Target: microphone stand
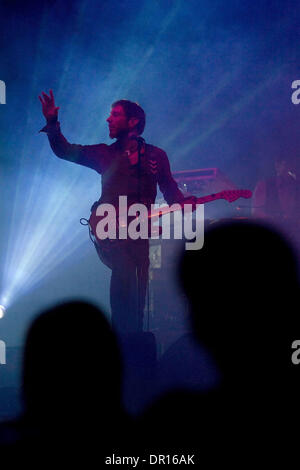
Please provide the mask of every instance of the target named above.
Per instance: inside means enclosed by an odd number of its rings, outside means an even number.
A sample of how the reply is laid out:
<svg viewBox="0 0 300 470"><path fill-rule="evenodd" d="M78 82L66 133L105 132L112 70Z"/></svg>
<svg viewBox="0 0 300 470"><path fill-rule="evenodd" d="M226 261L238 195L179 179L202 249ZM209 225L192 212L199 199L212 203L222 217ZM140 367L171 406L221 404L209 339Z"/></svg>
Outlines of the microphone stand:
<svg viewBox="0 0 300 470"><path fill-rule="evenodd" d="M137 171L138 173L138 203L141 203L141 151L144 144L144 139L140 137L137 137L138 151ZM141 318L143 319L143 314L141 312L141 285L140 278L142 274L142 268L139 270L137 267L137 317L138 327L139 325L139 319ZM142 323L141 328L143 331L143 321L142 319Z"/></svg>
<svg viewBox="0 0 300 470"><path fill-rule="evenodd" d="M138 158L137 162L138 184L138 198L137 196L138 203L141 203L141 173L142 175L141 168L141 157L145 151L144 146L146 141L141 137L137 136L130 137L137 141L138 146L137 148ZM143 265L140 273L137 267L136 275L137 283L136 288L137 286L137 317L138 325L143 330L143 312L141 312L141 281L140 279L143 274L144 276L143 269ZM149 332L149 276L148 278L148 310L147 315L148 313L147 326ZM142 318L142 324L139 325L139 319ZM142 148L144 150L142 153Z"/></svg>

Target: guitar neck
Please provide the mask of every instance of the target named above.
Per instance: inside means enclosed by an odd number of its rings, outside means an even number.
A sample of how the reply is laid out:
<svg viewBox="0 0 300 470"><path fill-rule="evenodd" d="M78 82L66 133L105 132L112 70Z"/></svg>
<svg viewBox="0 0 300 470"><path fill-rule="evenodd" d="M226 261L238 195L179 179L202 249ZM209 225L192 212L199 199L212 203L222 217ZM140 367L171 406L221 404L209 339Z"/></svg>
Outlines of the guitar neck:
<svg viewBox="0 0 300 470"><path fill-rule="evenodd" d="M224 198L222 194L223 193L215 193L217 194L212 194L204 197L196 198L196 201L193 201L193 204L205 204L205 203L214 201L218 199L222 199ZM148 217L149 219L157 216L161 216L175 211L171 209L167 206L168 207L163 207L157 210L154 210ZM183 209L182 208L185 203L186 204L191 204L192 202L188 202L188 200L182 204L180 203L178 208L177 210Z"/></svg>
<svg viewBox="0 0 300 470"><path fill-rule="evenodd" d="M203 204L217 200L224 199L231 203L235 201L241 197L245 198L249 198L252 196L252 192L248 190L229 190L227 191L223 191L194 199L191 196L191 199L187 198L183 203L178 203L178 208L174 210L181 210L185 204L193 204L193 210L195 210L197 204ZM163 207L157 210L152 211L148 218L150 218L163 215L175 211L168 206L167 207Z"/></svg>
<svg viewBox="0 0 300 470"><path fill-rule="evenodd" d="M197 199L196 203L199 204L205 204L205 203L214 201L219 199L223 199L224 198L222 194L223 193L215 193L217 194L213 194L197 198Z"/></svg>

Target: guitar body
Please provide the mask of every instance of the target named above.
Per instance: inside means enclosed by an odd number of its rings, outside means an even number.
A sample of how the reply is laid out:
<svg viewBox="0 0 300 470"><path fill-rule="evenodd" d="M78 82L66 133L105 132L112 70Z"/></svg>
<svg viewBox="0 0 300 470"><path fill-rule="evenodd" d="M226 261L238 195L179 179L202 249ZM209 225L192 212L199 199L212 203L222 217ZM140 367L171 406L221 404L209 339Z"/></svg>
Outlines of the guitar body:
<svg viewBox="0 0 300 470"><path fill-rule="evenodd" d="M92 211L89 220L89 224L90 234L95 246L98 255L100 259L105 265L111 269L113 263L112 259L113 251L120 250L120 244L123 244L127 242L127 240L123 240L108 238L103 239L97 236L97 225L100 220L104 218L104 216L98 216L96 213L98 205ZM118 221L118 217L116 220L116 229L118 234Z"/></svg>
<svg viewBox="0 0 300 470"><path fill-rule="evenodd" d="M94 244L98 255L100 259L103 263L104 264L111 269L112 269L113 265L112 255L114 250L118 247L116 245L118 241L119 240L111 240L108 239L104 240L94 241Z"/></svg>
<svg viewBox="0 0 300 470"><path fill-rule="evenodd" d="M88 222L90 233L91 238L94 244L99 257L103 263L111 269L113 264L113 257L115 258L117 252L124 249L128 243L133 242L130 238L122 239L118 238L119 230L119 218L116 210L116 238L100 238L97 234L97 224L106 216L100 216L96 214L98 205L92 211ZM150 218L148 221L148 234L150 239L151 230L150 226L151 220ZM161 227L157 226L159 227L155 227L156 232L157 236L161 234ZM136 219L136 217L128 217L128 223ZM152 231L153 234L153 228Z"/></svg>
<svg viewBox="0 0 300 470"><path fill-rule="evenodd" d="M97 226L100 221L104 219L107 216L97 215L97 209L99 205L95 204L94 203L88 223L91 237L95 245L98 254L102 262L111 269L112 267L112 256L114 252L123 249L124 245L128 242L128 238L122 239L118 238L120 223L117 209L116 213L115 225L116 229L116 237L113 238L98 236ZM202 204L223 198L229 202L232 202L240 198L249 198L252 196L252 192L248 190L234 190L232 191L222 191L222 192L198 198L187 198L181 206L180 208L182 208L184 204L193 204L193 210L195 209L197 204ZM148 238L150 238L150 226L152 217L160 217L161 215L172 212L168 207L163 209L163 214L161 210L157 210L148 214ZM128 226L136 217L132 216L127 219L126 232ZM162 230L158 226L156 235L160 235Z"/></svg>

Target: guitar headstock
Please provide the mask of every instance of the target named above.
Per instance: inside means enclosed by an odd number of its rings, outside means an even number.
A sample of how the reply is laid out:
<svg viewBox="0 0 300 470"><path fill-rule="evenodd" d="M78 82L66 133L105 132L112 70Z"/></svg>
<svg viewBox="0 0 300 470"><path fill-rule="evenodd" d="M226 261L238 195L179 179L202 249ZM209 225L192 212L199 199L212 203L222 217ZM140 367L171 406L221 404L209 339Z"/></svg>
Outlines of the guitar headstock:
<svg viewBox="0 0 300 470"><path fill-rule="evenodd" d="M229 202L233 202L240 198L244 198L247 199L252 197L252 191L248 190L225 190L227 191L223 191L220 193L220 197L228 201Z"/></svg>

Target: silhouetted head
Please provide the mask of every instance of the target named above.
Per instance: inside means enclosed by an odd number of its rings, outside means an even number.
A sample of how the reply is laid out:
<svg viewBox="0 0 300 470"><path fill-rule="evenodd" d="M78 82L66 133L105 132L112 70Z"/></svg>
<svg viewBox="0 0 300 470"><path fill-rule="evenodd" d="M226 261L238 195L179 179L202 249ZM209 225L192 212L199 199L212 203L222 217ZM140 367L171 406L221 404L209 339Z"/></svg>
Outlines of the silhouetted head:
<svg viewBox="0 0 300 470"><path fill-rule="evenodd" d="M23 390L26 413L38 420L42 420L44 424L57 420L72 420L76 422L83 420L106 418L112 410L117 410L120 405L121 383L121 367L119 351L115 337L106 319L100 310L94 306L83 302L69 302L47 310L35 319L28 332L25 349L23 376Z"/></svg>
<svg viewBox="0 0 300 470"><path fill-rule="evenodd" d="M237 221L238 222L217 225L206 232L203 249L196 251L185 251L181 261L180 270L181 282L190 302L193 327L198 338L212 350L224 367L234 367L250 371L272 367L276 368L282 361L290 368L291 343L298 335L298 313L295 309L295 298L298 303L298 289L297 268L293 250L281 236L269 228L256 223Z"/></svg>

